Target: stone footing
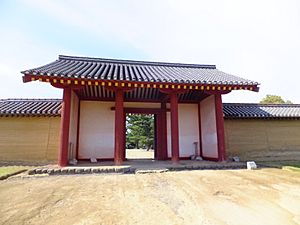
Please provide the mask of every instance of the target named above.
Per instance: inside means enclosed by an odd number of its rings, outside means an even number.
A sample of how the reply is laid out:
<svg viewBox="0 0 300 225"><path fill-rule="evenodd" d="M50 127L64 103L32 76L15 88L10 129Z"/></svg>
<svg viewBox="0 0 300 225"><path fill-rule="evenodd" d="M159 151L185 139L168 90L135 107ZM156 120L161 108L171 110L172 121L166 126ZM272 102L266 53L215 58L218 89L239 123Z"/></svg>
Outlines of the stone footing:
<svg viewBox="0 0 300 225"><path fill-rule="evenodd" d="M44 174L55 175L61 175L84 174L108 174L112 173L121 174L134 174L155 173L159 173L171 171L194 170L205 170L228 169L246 169L246 163L213 163L215 164L183 165L166 166L161 168L157 168L149 166L145 168L141 167L136 167L132 166L124 167L113 166L109 167L92 167L94 166L75 167L50 168L45 167L39 168L35 168L28 171L28 175Z"/></svg>

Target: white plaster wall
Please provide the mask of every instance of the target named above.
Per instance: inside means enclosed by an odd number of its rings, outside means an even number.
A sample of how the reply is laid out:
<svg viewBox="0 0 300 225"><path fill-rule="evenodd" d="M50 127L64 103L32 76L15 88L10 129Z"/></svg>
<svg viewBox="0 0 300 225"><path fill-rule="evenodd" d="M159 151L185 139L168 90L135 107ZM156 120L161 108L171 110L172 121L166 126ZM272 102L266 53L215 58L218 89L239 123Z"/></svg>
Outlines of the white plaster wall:
<svg viewBox="0 0 300 225"><path fill-rule="evenodd" d="M179 118L179 145L180 157L190 157L190 156L195 154L195 147L194 142L198 142L198 147L199 145L199 132L198 111L198 104L179 104L178 110Z"/></svg>
<svg viewBox="0 0 300 225"><path fill-rule="evenodd" d="M199 134L198 111L198 105L196 104L179 104L178 107L179 132L179 152L180 157L189 157L195 153L195 148L193 143L196 142L200 143L199 142ZM171 148L171 116L170 112L167 112L167 141L168 157L172 157Z"/></svg>
<svg viewBox="0 0 300 225"><path fill-rule="evenodd" d="M114 102L87 101L81 101L80 108L80 119L79 152L79 159L90 158L114 158L114 142L115 112L110 109L115 106Z"/></svg>
<svg viewBox="0 0 300 225"><path fill-rule="evenodd" d="M200 104L201 114L201 126L202 146L203 156L206 157L218 158L218 147L217 138L216 123L215 104L215 100L213 95L212 95L203 100Z"/></svg>
<svg viewBox="0 0 300 225"><path fill-rule="evenodd" d="M161 106L161 104L159 103L155 103L139 102L124 102L124 107L139 108L160 108Z"/></svg>
<svg viewBox="0 0 300 225"><path fill-rule="evenodd" d="M69 151L68 158L71 159L75 158L76 156L77 137L78 111L79 100L76 94L75 94L73 90L71 93L71 100L70 119L69 138Z"/></svg>

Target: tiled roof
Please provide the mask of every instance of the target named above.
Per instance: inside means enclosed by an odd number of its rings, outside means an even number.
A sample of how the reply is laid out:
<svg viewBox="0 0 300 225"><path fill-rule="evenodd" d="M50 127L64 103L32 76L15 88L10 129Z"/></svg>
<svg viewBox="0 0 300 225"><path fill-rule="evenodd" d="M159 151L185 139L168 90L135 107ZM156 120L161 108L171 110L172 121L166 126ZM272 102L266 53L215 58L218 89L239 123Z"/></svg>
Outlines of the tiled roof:
<svg viewBox="0 0 300 225"><path fill-rule="evenodd" d="M228 74L217 69L215 65L207 65L189 64L173 63L151 62L142 61L122 60L97 58L66 56L61 55L58 60L43 66L36 68L23 71L22 73L26 76L58 77L65 78L89 79L94 80L113 80L137 82L154 82L177 83L206 84L233 85L253 85L255 86L260 85L256 82L252 81L232 75Z"/></svg>
<svg viewBox="0 0 300 225"><path fill-rule="evenodd" d="M1 99L0 102L0 117L7 116L60 116L61 100L59 99Z"/></svg>
<svg viewBox="0 0 300 225"><path fill-rule="evenodd" d="M243 103L224 103L223 106L224 117L227 118L246 118L244 119L251 118L300 118L300 104L263 104Z"/></svg>
<svg viewBox="0 0 300 225"><path fill-rule="evenodd" d="M269 104L263 104L241 103L224 103L223 106L224 117L227 119L244 119L257 118L261 119L292 118L300 118L300 104L279 104L275 105ZM61 99L2 99L0 102L0 117L7 116L60 116L61 103Z"/></svg>

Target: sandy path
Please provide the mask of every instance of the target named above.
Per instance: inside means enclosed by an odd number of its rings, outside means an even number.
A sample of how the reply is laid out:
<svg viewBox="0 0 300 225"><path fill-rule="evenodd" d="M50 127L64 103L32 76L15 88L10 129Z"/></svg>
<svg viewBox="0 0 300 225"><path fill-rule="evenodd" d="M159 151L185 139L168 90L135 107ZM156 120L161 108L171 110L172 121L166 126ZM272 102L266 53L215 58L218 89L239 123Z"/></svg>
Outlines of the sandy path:
<svg viewBox="0 0 300 225"><path fill-rule="evenodd" d="M165 224L281 224L300 224L300 173L275 169L265 169L254 171L239 170L217 171L190 171L155 174L117 175L54 176L39 178L15 178L0 182L0 224Z"/></svg>

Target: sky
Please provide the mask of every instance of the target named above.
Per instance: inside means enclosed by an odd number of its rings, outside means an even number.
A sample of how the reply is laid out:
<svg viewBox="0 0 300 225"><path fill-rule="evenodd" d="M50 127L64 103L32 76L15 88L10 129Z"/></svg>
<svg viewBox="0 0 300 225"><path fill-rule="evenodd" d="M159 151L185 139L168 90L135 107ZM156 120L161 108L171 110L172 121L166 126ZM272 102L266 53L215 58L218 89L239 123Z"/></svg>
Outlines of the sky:
<svg viewBox="0 0 300 225"><path fill-rule="evenodd" d="M244 1L236 0L212 0L208 1L190 0L114 0L107 1L94 0L0 0L0 98L62 98L62 92L46 83L38 82L23 83L21 71L43 65L56 60L59 55L68 55L123 59L203 64L215 64L219 70L261 83L259 92L243 91L235 91L223 96L223 102L258 102L268 94L280 95L285 100L289 100L295 103L300 103L300 73L298 68L300 64L300 0L275 1L261 0Z"/></svg>

